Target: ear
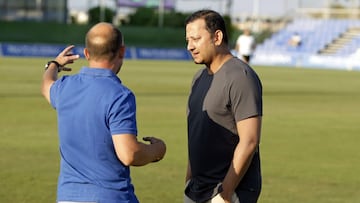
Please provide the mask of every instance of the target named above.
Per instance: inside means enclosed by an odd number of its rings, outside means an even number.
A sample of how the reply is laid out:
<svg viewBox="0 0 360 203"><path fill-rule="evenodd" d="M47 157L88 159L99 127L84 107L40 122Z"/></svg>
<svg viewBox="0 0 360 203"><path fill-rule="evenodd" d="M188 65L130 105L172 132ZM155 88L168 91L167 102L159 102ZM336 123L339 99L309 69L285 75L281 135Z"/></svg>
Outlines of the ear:
<svg viewBox="0 0 360 203"><path fill-rule="evenodd" d="M216 30L214 34L214 43L216 46L220 46L223 40L223 32L220 30Z"/></svg>
<svg viewBox="0 0 360 203"><path fill-rule="evenodd" d="M90 56L89 52L87 48L84 48L84 52L83 50L85 58L88 60L89 60Z"/></svg>

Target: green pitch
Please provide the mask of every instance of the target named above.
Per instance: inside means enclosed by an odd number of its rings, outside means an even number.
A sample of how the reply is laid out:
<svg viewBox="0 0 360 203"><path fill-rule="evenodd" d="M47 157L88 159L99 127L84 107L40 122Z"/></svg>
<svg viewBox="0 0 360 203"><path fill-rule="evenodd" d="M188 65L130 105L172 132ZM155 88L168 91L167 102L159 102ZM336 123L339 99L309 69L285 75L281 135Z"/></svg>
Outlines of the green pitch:
<svg viewBox="0 0 360 203"><path fill-rule="evenodd" d="M264 90L264 113L261 146L263 178L263 189L259 203L329 203L360 202L360 175L360 154L358 146L360 142L360 72L290 68L254 67L262 79ZM44 203L55 202L57 177L59 164L57 141L56 118L55 112L40 95L40 83L43 71L43 66L48 59L16 58L0 58L0 202L29 203ZM137 95L139 137L148 136L158 136L166 141L168 150L164 160L158 163L132 169L133 182L140 201L144 203L181 203L187 159L186 142L186 102L192 76L200 67L191 62L175 61L130 61L125 61L120 76L122 80ZM76 73L85 62L81 60L71 66Z"/></svg>

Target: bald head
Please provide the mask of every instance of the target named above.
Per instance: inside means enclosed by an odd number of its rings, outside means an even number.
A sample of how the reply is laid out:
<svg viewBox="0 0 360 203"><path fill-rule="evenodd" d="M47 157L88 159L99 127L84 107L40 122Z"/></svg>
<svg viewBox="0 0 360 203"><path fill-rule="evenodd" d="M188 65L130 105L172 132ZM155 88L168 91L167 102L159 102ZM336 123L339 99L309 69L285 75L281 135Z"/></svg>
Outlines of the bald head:
<svg viewBox="0 0 360 203"><path fill-rule="evenodd" d="M123 38L121 32L115 27L111 24L102 22L95 25L89 30L86 36L86 47L89 53L89 60L102 61L102 60L111 61L116 57L120 49L123 45Z"/></svg>

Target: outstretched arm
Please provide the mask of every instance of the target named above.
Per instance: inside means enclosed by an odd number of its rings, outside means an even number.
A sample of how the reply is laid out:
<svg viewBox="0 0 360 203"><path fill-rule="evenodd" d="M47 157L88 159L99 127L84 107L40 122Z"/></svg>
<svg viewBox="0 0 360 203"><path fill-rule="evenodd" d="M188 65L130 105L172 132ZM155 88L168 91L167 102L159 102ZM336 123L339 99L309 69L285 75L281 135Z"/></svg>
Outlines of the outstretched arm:
<svg viewBox="0 0 360 203"><path fill-rule="evenodd" d="M117 135L112 135L115 149L117 156L122 163L127 166L142 166L152 162L156 162L161 160L164 156L166 151L166 147L165 143L161 140L157 138L153 137L146 137L142 140L151 142L149 144L143 143L138 141L136 136L131 134L121 134Z"/></svg>
<svg viewBox="0 0 360 203"><path fill-rule="evenodd" d="M74 60L78 59L80 55L75 55L71 54L71 52L74 47L74 45L69 45L71 46L66 47L53 61L49 62L47 67L43 75L42 83L41 88L41 93L50 104L50 88L53 83L58 79L58 72L63 71L71 71L71 69L69 68L63 67L66 65L74 62Z"/></svg>

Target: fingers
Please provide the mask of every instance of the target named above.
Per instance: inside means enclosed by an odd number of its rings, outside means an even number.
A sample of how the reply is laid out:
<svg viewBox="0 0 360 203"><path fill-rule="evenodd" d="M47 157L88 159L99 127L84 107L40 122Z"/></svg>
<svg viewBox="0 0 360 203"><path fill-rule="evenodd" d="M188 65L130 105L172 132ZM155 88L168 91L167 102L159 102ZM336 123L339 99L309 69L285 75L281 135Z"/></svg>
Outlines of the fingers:
<svg viewBox="0 0 360 203"><path fill-rule="evenodd" d="M143 141L150 141L150 137L143 137Z"/></svg>
<svg viewBox="0 0 360 203"><path fill-rule="evenodd" d="M70 45L66 47L59 55L66 55L70 53L71 53L72 49L76 46L72 45Z"/></svg>
<svg viewBox="0 0 360 203"><path fill-rule="evenodd" d="M150 142L152 144L156 143L156 141L160 141L159 140L153 137L144 137L143 140L146 141Z"/></svg>
<svg viewBox="0 0 360 203"><path fill-rule="evenodd" d="M161 160L162 160L166 152L166 146L164 142L160 139L153 137L144 137L143 140L145 141L149 141L152 146L156 147L156 151L155 160L154 158L153 162L157 162Z"/></svg>
<svg viewBox="0 0 360 203"><path fill-rule="evenodd" d="M73 45L69 45L71 46L66 47L56 58L55 60L62 66L62 70L66 71L70 71L72 69L63 67L64 66L72 63L80 57L78 54L74 54L73 55L72 50L75 46Z"/></svg>
<svg viewBox="0 0 360 203"><path fill-rule="evenodd" d="M71 71L73 69L66 67L61 67L61 71Z"/></svg>
<svg viewBox="0 0 360 203"><path fill-rule="evenodd" d="M144 137L143 140L146 141L150 142L152 144L159 143L157 142L161 142L163 141L159 139L154 137Z"/></svg>

